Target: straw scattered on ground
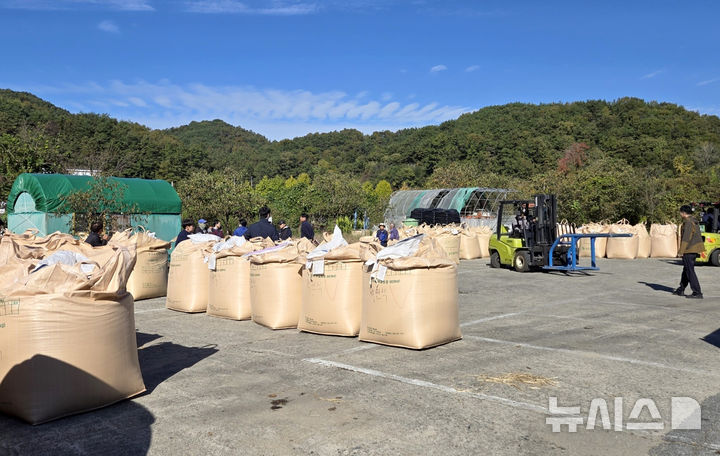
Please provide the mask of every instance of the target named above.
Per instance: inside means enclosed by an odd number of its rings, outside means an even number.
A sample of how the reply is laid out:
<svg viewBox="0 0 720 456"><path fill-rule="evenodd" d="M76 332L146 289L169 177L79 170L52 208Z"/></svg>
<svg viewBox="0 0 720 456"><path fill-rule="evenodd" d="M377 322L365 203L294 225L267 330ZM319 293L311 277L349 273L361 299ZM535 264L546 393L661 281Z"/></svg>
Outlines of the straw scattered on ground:
<svg viewBox="0 0 720 456"><path fill-rule="evenodd" d="M508 385L518 389L522 386L526 386L530 389L539 389L543 387L553 387L557 385L556 377L551 378L525 373L508 373L501 376L492 376L483 374L474 376L476 379L482 382Z"/></svg>

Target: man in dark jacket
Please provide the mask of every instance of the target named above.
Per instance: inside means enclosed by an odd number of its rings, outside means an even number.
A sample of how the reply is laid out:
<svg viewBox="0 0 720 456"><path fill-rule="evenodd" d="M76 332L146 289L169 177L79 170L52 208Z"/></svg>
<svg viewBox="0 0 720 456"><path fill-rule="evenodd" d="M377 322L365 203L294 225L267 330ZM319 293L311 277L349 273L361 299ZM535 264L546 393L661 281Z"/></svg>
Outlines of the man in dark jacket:
<svg viewBox="0 0 720 456"><path fill-rule="evenodd" d="M280 221L279 224L279 236L280 240L286 240L291 238L292 236L292 231L290 227L284 222L286 221Z"/></svg>
<svg viewBox="0 0 720 456"><path fill-rule="evenodd" d="M268 219L270 215L270 209L264 205L259 211L259 221L251 225L246 232L245 236L248 240L256 237L269 238L274 241L279 240L279 236L276 228Z"/></svg>
<svg viewBox="0 0 720 456"><path fill-rule="evenodd" d="M97 247L107 245L108 239L107 234L102 234L103 228L103 221L96 221L91 224L90 233L86 239L85 242L89 244L94 247Z"/></svg>
<svg viewBox="0 0 720 456"><path fill-rule="evenodd" d="M194 225L192 221L187 219L182 222L182 231L177 235L175 243L175 248L181 242L185 240L189 239L189 235L194 233Z"/></svg>
<svg viewBox="0 0 720 456"><path fill-rule="evenodd" d="M680 287L672 293L683 297L685 289L689 283L693 294L685 297L693 299L703 299L701 288L694 269L695 261L700 253L705 251L704 244L698 223L692 215L693 209L690 205L685 205L680 208L680 213L683 219L683 223L681 227L681 238L679 250L678 254L682 257L683 265L683 269L681 277Z"/></svg>
<svg viewBox="0 0 720 456"><path fill-rule="evenodd" d="M308 220L308 214L303 213L300 218L301 225L300 229L301 233L301 237L306 238L314 242L314 230L312 226Z"/></svg>
<svg viewBox="0 0 720 456"><path fill-rule="evenodd" d="M383 247L387 247L388 241L388 233L386 229L384 224L380 224L378 229L376 233L376 237L379 241L380 243Z"/></svg>

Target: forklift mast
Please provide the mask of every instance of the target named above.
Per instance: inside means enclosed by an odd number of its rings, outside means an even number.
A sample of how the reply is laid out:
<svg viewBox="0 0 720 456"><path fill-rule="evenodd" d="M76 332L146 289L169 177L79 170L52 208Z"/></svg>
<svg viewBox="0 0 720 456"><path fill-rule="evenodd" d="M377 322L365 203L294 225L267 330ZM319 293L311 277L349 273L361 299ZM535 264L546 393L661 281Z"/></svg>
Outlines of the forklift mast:
<svg viewBox="0 0 720 456"><path fill-rule="evenodd" d="M536 228L535 241L537 245L552 245L557 237L557 202L556 195L539 194L535 196Z"/></svg>

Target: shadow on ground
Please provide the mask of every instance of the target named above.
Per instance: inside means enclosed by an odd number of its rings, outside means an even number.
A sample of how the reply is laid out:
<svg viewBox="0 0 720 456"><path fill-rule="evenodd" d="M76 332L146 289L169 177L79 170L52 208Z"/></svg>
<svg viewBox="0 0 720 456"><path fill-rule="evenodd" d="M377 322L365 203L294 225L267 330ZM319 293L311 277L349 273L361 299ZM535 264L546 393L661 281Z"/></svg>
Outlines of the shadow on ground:
<svg viewBox="0 0 720 456"><path fill-rule="evenodd" d="M720 394L709 397L700 404L701 410L701 429L697 430L672 430L663 437L665 441L661 444L651 449L649 453L651 456L708 455L717 455L720 450Z"/></svg>
<svg viewBox="0 0 720 456"><path fill-rule="evenodd" d="M86 410L101 404L111 403L130 393L118 389L86 371L58 359L43 355L36 355L10 368L0 383L0 397L10 401L4 404L16 415L31 423L39 423L54 420L37 426L32 426L18 419L0 416L0 455L6 455L137 454L142 455L147 453L151 440L151 426L155 421L153 415L142 406L131 401L126 401L91 412L60 419L55 419L75 410ZM126 388L141 387L138 381L129 383Z"/></svg>
<svg viewBox="0 0 720 456"><path fill-rule="evenodd" d="M136 330L136 335L137 347L140 348L146 344L155 340L164 337L158 334L153 334L138 332Z"/></svg>
<svg viewBox="0 0 720 456"><path fill-rule="evenodd" d="M68 455L85 454L120 455L146 455L150 446L152 434L151 426L156 420L150 411L133 400L127 400L93 411L60 419L36 426L30 425L21 420L0 414L0 456ZM218 351L214 346L200 347L187 347L169 342L164 342L138 349L138 356L147 394L151 394L158 385L185 369L189 368ZM137 332L137 340L140 347L163 336L155 334Z"/></svg>
<svg viewBox="0 0 720 456"><path fill-rule="evenodd" d="M675 289L675 288L665 285L640 281L637 283L643 284L649 287L653 290L656 291L660 291L672 293Z"/></svg>
<svg viewBox="0 0 720 456"><path fill-rule="evenodd" d="M702 340L716 347L720 348L720 328L712 332L713 333L708 334L701 339Z"/></svg>
<svg viewBox="0 0 720 456"><path fill-rule="evenodd" d="M188 347L169 342L163 342L138 349L138 355L140 366L147 391L145 394L151 394L158 385L183 370L191 367L202 360L212 355L218 351L215 346L195 347ZM138 340L154 336L138 332Z"/></svg>

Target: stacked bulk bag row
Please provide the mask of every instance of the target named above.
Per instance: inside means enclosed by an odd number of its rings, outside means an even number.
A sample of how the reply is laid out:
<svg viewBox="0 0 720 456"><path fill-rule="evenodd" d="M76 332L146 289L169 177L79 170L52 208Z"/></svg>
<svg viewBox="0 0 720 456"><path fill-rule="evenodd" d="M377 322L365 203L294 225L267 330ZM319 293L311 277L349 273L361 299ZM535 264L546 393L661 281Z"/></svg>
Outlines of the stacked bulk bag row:
<svg viewBox="0 0 720 456"><path fill-rule="evenodd" d="M647 258L651 256L652 243L650 235L644 223L640 223L632 226L625 218L613 224L601 223L588 223L579 228L579 232L585 234L630 234L630 237L623 237L595 238L595 254L596 258L606 257L610 259L628 259ZM591 242L589 238L583 238L578 241L579 257L590 257L591 251Z"/></svg>
<svg viewBox="0 0 720 456"><path fill-rule="evenodd" d="M126 291L126 284L135 262L135 253L132 247L110 246L95 248L63 238L66 245L60 245L55 237L21 241L37 241L35 252L45 251L49 255L33 258L9 257L0 268L0 298L3 302L3 311L0 315L0 410L34 424L42 423L65 416L103 407L145 391L138 360L135 330L133 296ZM29 251L16 245L11 247L13 251ZM3 237L3 242L15 243L16 239ZM49 253L48 248L70 248Z"/></svg>
<svg viewBox="0 0 720 456"><path fill-rule="evenodd" d="M237 319L251 318L254 322L272 329L297 328L304 332L343 336L359 336L364 341L417 349L440 345L460 338L458 311L457 265L435 237L428 235L417 235L384 249L372 239L349 245L337 227L332 237L326 237L326 242L308 252L310 245L297 240L275 244L260 240L254 242L231 238L224 242L211 241L206 245L190 242L185 251L178 246L178 262L188 262L184 255L195 255L194 264L211 269L207 302L208 314ZM439 238L452 236L459 243L459 234L448 232L435 232ZM204 248L206 265L195 252L199 248ZM232 258L232 267L222 261ZM196 293L185 291L188 298ZM176 276L171 273L171 285Z"/></svg>
<svg viewBox="0 0 720 456"><path fill-rule="evenodd" d="M211 249L212 245L220 241L219 237L208 234L195 234L189 236L189 239L178 244L175 248L171 256L168 278L166 308L173 310L191 313L205 312L208 306L209 294L209 281L210 277L205 260L205 250Z"/></svg>

